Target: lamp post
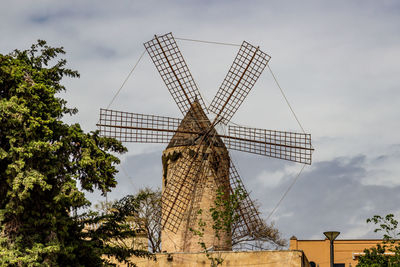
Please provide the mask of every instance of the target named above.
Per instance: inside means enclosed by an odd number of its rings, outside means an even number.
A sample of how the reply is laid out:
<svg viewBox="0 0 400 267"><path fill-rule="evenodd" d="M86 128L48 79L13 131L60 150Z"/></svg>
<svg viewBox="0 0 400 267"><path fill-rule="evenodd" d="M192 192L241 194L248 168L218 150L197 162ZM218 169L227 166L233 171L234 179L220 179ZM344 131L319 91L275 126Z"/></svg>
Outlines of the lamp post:
<svg viewBox="0 0 400 267"><path fill-rule="evenodd" d="M326 231L328 232L324 232L324 234L330 241L330 266L333 267L334 265L334 245L333 243L334 241L340 233L341 232L335 231Z"/></svg>

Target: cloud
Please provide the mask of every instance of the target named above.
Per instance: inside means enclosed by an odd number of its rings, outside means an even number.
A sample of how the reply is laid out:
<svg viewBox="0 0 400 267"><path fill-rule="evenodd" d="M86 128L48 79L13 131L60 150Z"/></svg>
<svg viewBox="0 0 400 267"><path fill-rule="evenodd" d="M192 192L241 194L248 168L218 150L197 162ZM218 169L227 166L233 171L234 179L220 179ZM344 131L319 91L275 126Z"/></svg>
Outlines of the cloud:
<svg viewBox="0 0 400 267"><path fill-rule="evenodd" d="M125 157L118 168L119 172L116 177L118 184L107 196L109 200L117 200L127 195L132 195L136 193L141 189L147 187L154 189L161 188L162 167L161 160L161 150L135 155L129 155ZM105 201L104 197L100 196L99 192L87 194L90 201L94 204L100 201Z"/></svg>
<svg viewBox="0 0 400 267"><path fill-rule="evenodd" d="M68 92L60 94L81 111L77 116L65 119L67 123L80 122L85 130L95 130L99 109L108 105L144 49L143 44L154 35L172 31L176 37L237 43L247 40L271 55L270 65L303 126L312 136L315 149L312 167L307 167L274 216L278 226L288 237L294 234L301 238L320 236L323 231L331 227L343 232L343 236L355 238L369 236L370 230L364 220L376 213L397 212L400 169L398 165L400 120L399 68L400 56L400 30L398 26L400 5L398 1L288 1L199 1L195 2L171 1L60 1L40 0L34 1L2 1L0 13L0 53L27 48L38 38L47 40L50 45L65 47L69 66L82 74L79 80L64 79ZM112 106L113 109L183 118L173 100L147 55L146 54ZM247 187L261 203L264 214L268 214L292 180L301 166L289 162L233 152L233 157ZM233 122L252 127L292 131L301 131L271 76L266 70L233 118ZM190 69L206 100L209 104L227 72L237 51L237 47L212 45L177 40ZM146 185L155 186L161 183L161 152L164 146L128 144L129 153L123 157L122 169L117 178L120 183L109 197L118 198Z"/></svg>
<svg viewBox="0 0 400 267"><path fill-rule="evenodd" d="M373 233L373 225L366 224L366 219L376 214L383 215L390 213L400 213L397 203L400 201L400 185L376 183L372 184L364 184L364 180L373 178L368 170L371 162L383 162L387 164L400 161L400 149L398 152L374 158L363 155L336 158L332 160L318 162L310 167L306 167L299 179L283 201L271 219L287 238L295 234L300 239L321 238L324 231L333 229L341 231L341 238L379 238L379 235ZM274 159L270 159L251 154L233 152L233 157L246 188L250 191L251 198L260 204L263 218L267 217L300 170L301 165ZM148 186L160 189L162 176L161 153L163 149L160 145L159 149L149 153L143 153L133 156L128 156L124 159L118 175L118 185L109 196L109 199L117 199L124 195L136 193L138 189ZM93 202L101 200L98 196L92 194L91 198ZM276 176L276 172L281 174Z"/></svg>
<svg viewBox="0 0 400 267"><path fill-rule="evenodd" d="M356 238L377 237L365 222L366 219L376 214L384 215L393 212L400 212L397 204L400 199L400 185L384 184L363 184L363 179L370 178L368 170L369 162L377 159L369 159L363 155L352 157L343 157L328 161L318 162L304 172L293 188L284 200L276 213L273 217L278 227L289 237L294 234L301 239L322 237L322 232L331 229L342 231L342 238ZM267 215L295 176L291 175L280 183L278 187L253 189L254 194L263 205ZM390 160L399 161L399 157Z"/></svg>

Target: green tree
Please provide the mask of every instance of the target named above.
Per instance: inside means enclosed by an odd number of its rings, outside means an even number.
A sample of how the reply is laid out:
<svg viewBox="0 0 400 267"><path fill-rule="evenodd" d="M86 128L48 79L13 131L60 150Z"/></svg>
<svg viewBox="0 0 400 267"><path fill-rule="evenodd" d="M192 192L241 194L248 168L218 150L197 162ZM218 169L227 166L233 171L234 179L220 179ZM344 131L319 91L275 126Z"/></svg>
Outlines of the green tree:
<svg viewBox="0 0 400 267"><path fill-rule="evenodd" d="M358 262L357 267L381 267L400 266L400 245L398 241L398 237L400 234L397 229L398 225L398 221L395 219L393 214L389 214L384 217L376 215L371 218L367 219L367 223L373 223L379 227L374 230L374 232L383 232L383 244L378 244L374 247L364 250L364 255L360 256Z"/></svg>
<svg viewBox="0 0 400 267"><path fill-rule="evenodd" d="M47 45L45 41L40 40L28 50L18 50L6 55L0 54L0 266L98 266L108 263L101 255L113 256L122 261L132 255L146 256L143 253L129 249L113 247L108 244L110 238L134 235L124 224L125 219L131 208L124 207L125 201L118 202L114 213L101 216L91 213L75 216L73 211L90 206L90 202L85 198L84 191L91 192L97 188L104 194L116 185L115 175L117 171L115 165L119 163L119 159L111 153L123 153L127 149L114 139L100 137L98 132L85 133L78 124L68 125L62 121L63 115L74 115L77 109L67 107L66 101L56 95L66 89L61 83L63 77L79 77L79 72L66 68L66 59L58 59L58 55L65 53L63 48L53 48ZM85 224L97 221L106 221L105 225L97 230L84 230Z"/></svg>

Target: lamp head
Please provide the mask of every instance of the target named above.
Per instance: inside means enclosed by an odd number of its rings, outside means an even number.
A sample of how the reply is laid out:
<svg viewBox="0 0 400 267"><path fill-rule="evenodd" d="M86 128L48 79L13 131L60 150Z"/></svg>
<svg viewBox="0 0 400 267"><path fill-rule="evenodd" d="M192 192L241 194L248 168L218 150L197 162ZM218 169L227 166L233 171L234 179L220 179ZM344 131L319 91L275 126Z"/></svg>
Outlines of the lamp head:
<svg viewBox="0 0 400 267"><path fill-rule="evenodd" d="M340 233L341 232L335 231L326 231L328 232L324 232L324 235L331 241L335 240Z"/></svg>

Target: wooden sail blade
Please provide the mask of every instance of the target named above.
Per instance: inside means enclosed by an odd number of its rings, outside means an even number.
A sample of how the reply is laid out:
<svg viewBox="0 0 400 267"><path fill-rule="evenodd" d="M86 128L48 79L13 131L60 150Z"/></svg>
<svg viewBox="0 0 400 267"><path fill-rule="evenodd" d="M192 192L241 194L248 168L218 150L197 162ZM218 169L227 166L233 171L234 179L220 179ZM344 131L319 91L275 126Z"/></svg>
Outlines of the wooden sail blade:
<svg viewBox="0 0 400 267"><path fill-rule="evenodd" d="M233 63L221 85L209 108L211 112L215 113L218 117L222 116L224 124L228 123L255 84L271 57L252 45L244 41L241 46L237 55Z"/></svg>
<svg viewBox="0 0 400 267"><path fill-rule="evenodd" d="M190 108L192 103L196 100L198 100L205 111L207 110L196 84L182 55L172 34L172 32L161 36L155 36L155 38L143 44L144 45L153 62L161 76L168 89L183 115L185 115Z"/></svg>
<svg viewBox="0 0 400 267"><path fill-rule="evenodd" d="M181 152L178 164L171 170L167 170L173 172L171 176L169 174L170 180L166 182L164 191L162 197L163 212L162 217L162 228L170 231L176 233L186 213L186 211L192 199L192 196L198 182L201 177L202 169L204 163L198 151L197 152L188 148Z"/></svg>
<svg viewBox="0 0 400 267"><path fill-rule="evenodd" d="M235 217L233 221L232 228L232 240L239 240L245 237L250 237L255 238L265 229L265 225L264 221L260 218L260 214L257 208L254 203L251 199L249 194L245 188L241 178L237 170L232 161L230 161L230 171L229 175L230 180L231 194L237 194L241 199L239 203L238 207L234 215Z"/></svg>
<svg viewBox="0 0 400 267"><path fill-rule="evenodd" d="M228 128L229 136L222 136L227 147L231 149L246 152L282 159L311 165L313 149L311 143L311 134L268 130L238 126L229 126Z"/></svg>
<svg viewBox="0 0 400 267"><path fill-rule="evenodd" d="M160 143L168 143L176 132L182 120L174 118L152 115L148 115L118 111L106 109L100 109L100 117L99 122L97 125L101 136L110 137L115 138L122 142Z"/></svg>

